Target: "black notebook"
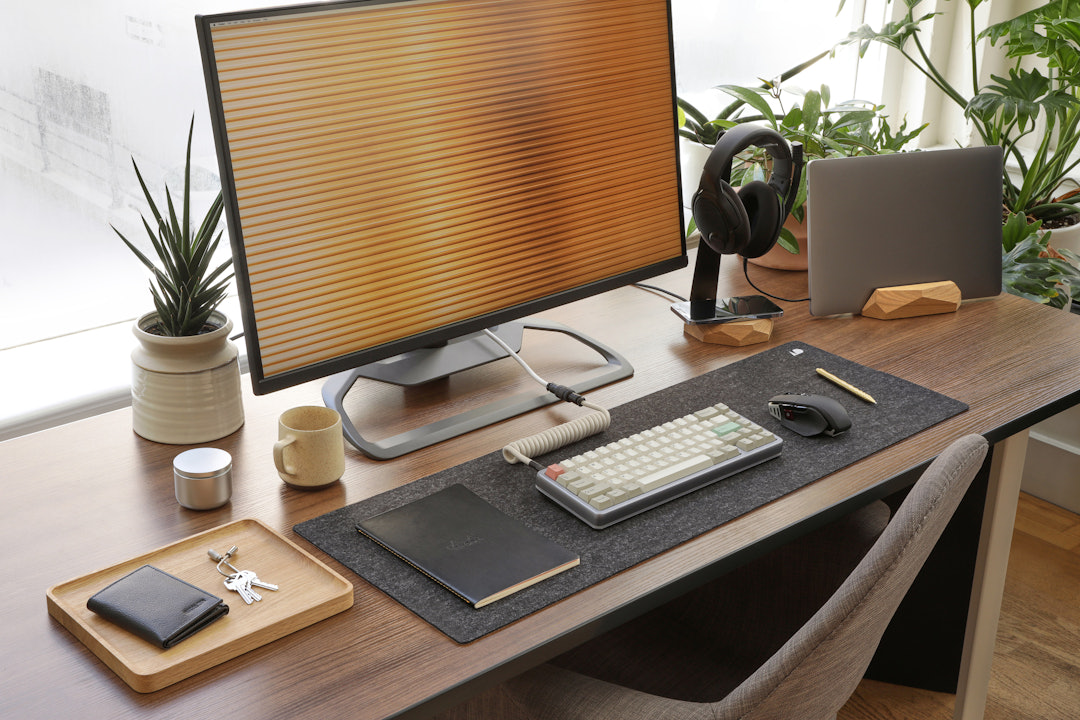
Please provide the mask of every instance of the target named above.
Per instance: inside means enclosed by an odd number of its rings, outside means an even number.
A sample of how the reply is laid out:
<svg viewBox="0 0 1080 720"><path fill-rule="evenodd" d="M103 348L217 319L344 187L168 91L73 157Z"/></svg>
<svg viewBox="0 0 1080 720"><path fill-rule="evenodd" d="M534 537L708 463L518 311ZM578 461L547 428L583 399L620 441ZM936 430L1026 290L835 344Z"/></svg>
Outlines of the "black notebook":
<svg viewBox="0 0 1080 720"><path fill-rule="evenodd" d="M360 522L356 526L359 531L398 556L477 608L481 607L577 565L579 557L502 512L460 484L455 484L432 494Z"/></svg>

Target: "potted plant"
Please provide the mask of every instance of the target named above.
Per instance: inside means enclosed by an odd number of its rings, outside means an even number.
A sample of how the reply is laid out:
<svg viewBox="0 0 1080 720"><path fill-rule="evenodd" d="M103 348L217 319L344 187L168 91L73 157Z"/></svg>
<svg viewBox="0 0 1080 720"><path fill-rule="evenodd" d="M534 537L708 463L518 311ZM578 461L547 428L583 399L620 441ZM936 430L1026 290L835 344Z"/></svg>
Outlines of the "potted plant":
<svg viewBox="0 0 1080 720"><path fill-rule="evenodd" d="M169 188L165 187L165 214L155 201L133 157L135 172L154 221L141 217L156 258L156 262L114 227L121 240L152 273L150 287L155 309L138 319L133 330L140 344L133 351L132 406L134 431L144 438L163 443L194 444L224 437L242 426L244 419L241 397L238 351L228 338L233 324L218 308L226 294L231 260L211 268L212 257L221 240L221 231L216 234L223 208L220 190L196 230L191 223L191 148L194 118L189 129L184 174L184 188L178 212Z"/></svg>
<svg viewBox="0 0 1080 720"><path fill-rule="evenodd" d="M1008 218L1003 227L1003 244L1002 271L1003 287L1010 293L1058 308L1068 308L1071 304L1071 299L1080 295L1080 272L1078 264L1080 256L1068 249L1053 249L1050 244L1054 231L1041 232L1041 221L1029 222L1023 214L1015 213Z"/></svg>
<svg viewBox="0 0 1080 720"><path fill-rule="evenodd" d="M680 97L677 101L682 169L681 175L684 195L684 204L688 206L697 187L703 167L720 134L735 123L730 118L744 103L736 99L720 112L716 118L710 120L704 114L688 101ZM766 89L785 82L828 55L828 50L782 73L775 84L764 80L759 89ZM694 231L695 225L692 218L687 231L687 235ZM785 238L783 242L788 248L795 248L794 243Z"/></svg>
<svg viewBox="0 0 1080 720"><path fill-rule="evenodd" d="M882 106L854 100L833 104L829 86L803 93L788 91L778 83L766 82L759 86L721 85L717 88L735 99L712 120L706 120L702 113L684 100L678 100L686 118L683 137L694 138L696 142L715 142L717 136L725 129L744 122L763 122L790 141L803 143L804 162L819 158L899 152L924 129L925 125L908 132L905 120L894 132L882 112ZM782 269L806 269L806 236L805 221L806 175L804 171L792 213L782 230L775 250L750 262ZM767 154L758 148L745 153L743 165L732 169L732 185L741 185L752 180L763 180L768 176ZM790 77L816 60L816 58L785 73L782 77ZM788 104L785 92L802 96L800 101Z"/></svg>
<svg viewBox="0 0 1080 720"><path fill-rule="evenodd" d="M1068 188L1070 177L1080 161L1075 159L1080 134L1080 0L1056 0L976 33L976 9L983 0L966 0L971 38L971 91L967 94L947 80L921 42L922 26L937 13L917 14L918 2L909 1L902 17L877 31L865 26L851 34L846 42L859 43L862 51L870 42L880 42L896 50L961 109L984 144L1001 145L1008 163L1017 169L1003 173L1003 222L1007 225L1016 214L1033 224L1032 232L1049 229L1061 237L1065 228L1080 226L1080 192ZM1025 283L1005 282L1008 291L1043 302L1060 297L1054 264L1068 261L1075 266L1076 256L1053 252L1049 250L1016 268L1032 273L1031 281L1041 286L1040 292L1018 291ZM982 38L1002 45L1013 62L1007 76L991 75L991 81L981 85L975 45ZM1005 256L1012 251L1003 245ZM1024 146L1034 139L1034 146Z"/></svg>

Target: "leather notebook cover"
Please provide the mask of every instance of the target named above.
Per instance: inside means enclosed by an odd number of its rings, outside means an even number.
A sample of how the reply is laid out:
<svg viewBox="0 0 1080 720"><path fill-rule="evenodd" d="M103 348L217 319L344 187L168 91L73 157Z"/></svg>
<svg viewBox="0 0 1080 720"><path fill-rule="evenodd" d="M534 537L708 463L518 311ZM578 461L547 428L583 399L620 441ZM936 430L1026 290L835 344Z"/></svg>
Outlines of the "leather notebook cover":
<svg viewBox="0 0 1080 720"><path fill-rule="evenodd" d="M87 608L117 625L162 648L170 648L228 613L229 609L222 599L151 565L144 565L111 584L88 599Z"/></svg>
<svg viewBox="0 0 1080 720"><path fill-rule="evenodd" d="M432 494L360 522L356 526L360 532L400 557L442 585L478 608L579 564L579 557L505 514L460 484L455 484Z"/></svg>

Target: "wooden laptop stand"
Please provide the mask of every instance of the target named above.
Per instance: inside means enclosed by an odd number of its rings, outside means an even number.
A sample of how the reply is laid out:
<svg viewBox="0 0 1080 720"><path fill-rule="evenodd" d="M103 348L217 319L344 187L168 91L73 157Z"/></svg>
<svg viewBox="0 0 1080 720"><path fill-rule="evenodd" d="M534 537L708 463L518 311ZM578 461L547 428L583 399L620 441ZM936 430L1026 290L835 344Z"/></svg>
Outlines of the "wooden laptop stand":
<svg viewBox="0 0 1080 720"><path fill-rule="evenodd" d="M961 301L961 292L953 281L934 282L881 288L876 289L862 309L861 314L868 317L885 320L954 312L958 309Z"/></svg>

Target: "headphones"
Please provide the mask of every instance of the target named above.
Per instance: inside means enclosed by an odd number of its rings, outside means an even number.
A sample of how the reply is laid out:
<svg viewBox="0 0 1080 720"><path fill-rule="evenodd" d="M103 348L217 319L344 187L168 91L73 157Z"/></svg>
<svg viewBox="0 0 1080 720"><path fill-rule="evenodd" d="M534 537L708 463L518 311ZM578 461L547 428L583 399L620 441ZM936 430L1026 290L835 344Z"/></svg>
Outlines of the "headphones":
<svg viewBox="0 0 1080 720"><path fill-rule="evenodd" d="M739 254L747 258L758 258L772 248L779 236L781 228L795 201L802 172L802 143L789 144L779 133L769 128L748 124L739 124L726 131L718 140L704 166L698 189L693 196L691 206L693 217L705 243L718 254ZM731 166L736 155L750 146L762 147L772 159L772 173L768 182L752 181L737 191L730 186Z"/></svg>

